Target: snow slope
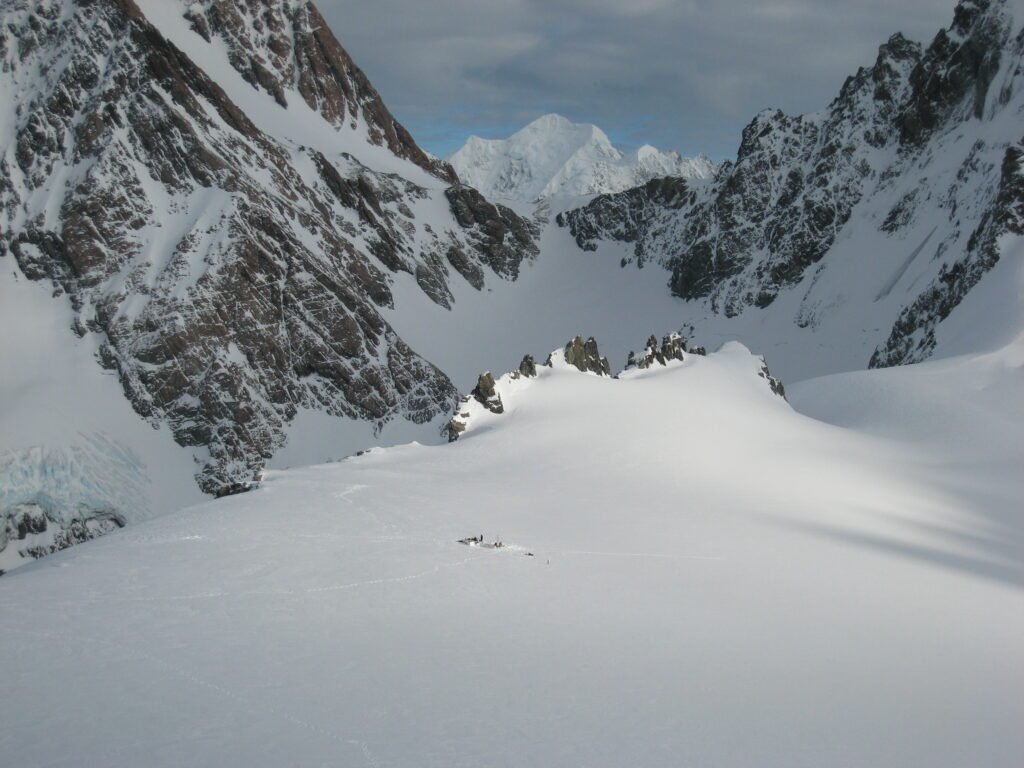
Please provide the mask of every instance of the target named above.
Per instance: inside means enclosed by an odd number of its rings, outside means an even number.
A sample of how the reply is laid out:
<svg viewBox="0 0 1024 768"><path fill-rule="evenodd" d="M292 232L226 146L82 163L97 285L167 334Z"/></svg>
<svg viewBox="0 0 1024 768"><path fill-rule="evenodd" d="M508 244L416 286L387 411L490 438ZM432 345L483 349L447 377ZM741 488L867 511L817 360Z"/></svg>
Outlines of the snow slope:
<svg viewBox="0 0 1024 768"><path fill-rule="evenodd" d="M585 253L576 248L567 230L551 225L543 228L539 243L541 256L524 266L515 282L496 281L481 293L464 284L452 284L454 300L450 311L435 305L416 306L411 300L419 290L411 277L399 275L394 282L395 308L383 311L386 319L403 339L446 373L463 392L472 387L480 371L506 371L517 365L525 352L542 361L553 340L567 339L579 334L595 336L616 370L625 365L627 354L651 334L680 328L686 319L685 304L667 292L664 273L658 269L624 270L619 265L621 253L613 244L596 253Z"/></svg>
<svg viewBox="0 0 1024 768"><path fill-rule="evenodd" d="M0 536L8 515L21 505L38 505L55 522L65 524L96 511L111 511L130 524L195 503L204 498L192 479L195 469L192 452L175 444L168 428L155 429L135 415L115 376L98 366L95 356L97 343L94 337L77 338L71 331L73 314L66 297L52 298L52 287L27 280L11 259L0 273L0 361L4 361L0 387ZM49 546L55 525L44 536L0 546L0 572L19 566L26 557L20 553L30 546Z"/></svg>
<svg viewBox="0 0 1024 768"><path fill-rule="evenodd" d="M711 178L715 170L714 164L704 155L686 159L675 152L663 152L647 144L629 155L615 147L604 132L595 125L573 123L560 115L548 114L537 119L507 139L490 141L473 135L448 159L463 182L476 188L489 198L530 202L542 198L576 197L624 190L658 177L671 176L699 179Z"/></svg>
<svg viewBox="0 0 1024 768"><path fill-rule="evenodd" d="M506 409L449 446L379 449L344 462L272 474L259 490L160 518L32 564L0 580L0 654L6 661L0 708L0 752L11 765L502 766L1017 766L1022 753L1024 589L1020 515L1012 513L1024 490L1019 472L977 473L976 446L1018 468L1024 453L1013 429L990 431L1001 413L1021 423L1020 344L989 358L964 358L808 382L793 399L816 418L797 413L758 376L760 361L736 343L718 353L611 379L556 366L531 379L498 382ZM945 424L927 414L972 399L972 416ZM462 546L456 540L478 534L507 543L501 550ZM920 415L903 434L893 415ZM978 398L978 369L990 384Z"/></svg>

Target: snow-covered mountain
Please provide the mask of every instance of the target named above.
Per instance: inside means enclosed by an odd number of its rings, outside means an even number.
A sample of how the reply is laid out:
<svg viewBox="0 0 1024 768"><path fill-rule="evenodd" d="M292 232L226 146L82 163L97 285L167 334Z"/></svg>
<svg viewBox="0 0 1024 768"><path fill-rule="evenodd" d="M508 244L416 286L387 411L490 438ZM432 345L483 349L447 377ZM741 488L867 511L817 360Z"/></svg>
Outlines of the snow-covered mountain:
<svg viewBox="0 0 1024 768"><path fill-rule="evenodd" d="M880 48L876 62L847 79L836 99L821 113L793 117L774 110L762 112L744 130L736 160L724 165L711 184L694 185L680 179L656 180L640 188L601 197L559 219L586 250L613 242L626 263L664 265L672 292L689 302L682 312L705 335L737 335L756 345L785 343L793 363L831 355L831 367L887 366L926 359L942 341L944 321L1002 257L1017 259L1024 228L1024 15L1019 0L962 0L952 23L925 48L896 34ZM996 309L990 319L974 330L976 343L999 344L1019 331L1015 317Z"/></svg>
<svg viewBox="0 0 1024 768"><path fill-rule="evenodd" d="M715 165L703 154L687 159L672 151L666 152L647 145L631 153L625 153L614 146L604 132L595 125L573 123L560 115L550 114L537 119L507 139L491 140L471 136L462 147L448 158L460 179L490 198L530 202L543 198L575 197L626 190L654 178L670 176L692 179L709 179L714 173Z"/></svg>
<svg viewBox="0 0 1024 768"><path fill-rule="evenodd" d="M1 655L0 754L10 766L630 766L1019 768L1024 617L1024 179L1021 2L962 0L951 25L927 49L894 36L821 115L760 114L745 131L738 158L701 181L663 173L662 155L645 152L650 181L591 201L497 206L415 145L306 0L0 0L0 186L0 572ZM562 177L570 187L608 158L591 131L590 149ZM210 501L206 491L231 490L265 468L247 491Z"/></svg>
<svg viewBox="0 0 1024 768"><path fill-rule="evenodd" d="M381 448L341 462L269 474L260 489L162 517L44 559L0 580L0 654L6 665L0 708L0 745L8 765L197 766L646 766L903 766L1017 768L1024 744L1020 721L1024 584L1021 551L1023 338L997 353L835 376L786 388L792 406L773 392L759 358L735 342L706 357L690 353L613 377L580 371L560 348L531 375L495 377L501 415L472 402L468 430L452 445Z"/></svg>
<svg viewBox="0 0 1024 768"><path fill-rule="evenodd" d="M406 303L450 305L452 281L480 290L490 281L515 278L522 262L536 256L535 226L458 183L451 167L428 156L393 118L368 80L339 45L313 4L286 0L244 4L206 0L20 0L4 3L0 38L0 183L0 262L6 277L0 307L8 328L19 326L15 298L37 281L50 285L53 306L37 310L53 318L72 308L65 330L70 343L53 349L57 374L76 334L98 361L87 376L113 375L138 417L189 449L200 488L209 493L246 479L284 446L295 418L312 412L367 425L367 440L389 423L443 421L458 391L445 374L406 345L381 314L395 305L394 284L408 279L418 288ZM18 531L24 504L58 528L91 513L136 520L148 504L87 493L83 507L56 513L49 489L6 493L25 486L4 476L0 519ZM79 441L75 420L70 421L60 451L90 451L103 444L144 452L133 424L109 423L104 438ZM19 358L6 358L3 397L8 427L19 405L41 404L21 382ZM17 459L42 441L30 429L4 434L2 468L25 475ZM163 463L147 465L137 486L150 488ZM88 466L111 466L106 456Z"/></svg>
<svg viewBox="0 0 1024 768"><path fill-rule="evenodd" d="M0 115L0 322L23 333L0 335L0 403L0 543L9 542L0 571L35 554L171 510L250 478L257 469L315 463L373 445L441 441L459 390L469 390L481 370L515 366L521 353L585 331L599 337L612 370L653 330L684 327L712 350L736 338L764 356L784 382L925 357L998 350L1024 328L1021 294L1021 32L1016 3L964 0L952 25L926 49L896 36L882 47L875 65L850 78L829 110L814 116L759 115L744 133L739 156L708 180L666 176L658 153L640 152L654 179L546 223L543 205L530 220L491 202L417 147L307 2L223 3L21 0L5 6L0 38L0 97L17 107ZM560 178L579 180L619 155L601 135L551 119L569 157L589 146ZM526 142L527 147L557 160L556 143Z"/></svg>

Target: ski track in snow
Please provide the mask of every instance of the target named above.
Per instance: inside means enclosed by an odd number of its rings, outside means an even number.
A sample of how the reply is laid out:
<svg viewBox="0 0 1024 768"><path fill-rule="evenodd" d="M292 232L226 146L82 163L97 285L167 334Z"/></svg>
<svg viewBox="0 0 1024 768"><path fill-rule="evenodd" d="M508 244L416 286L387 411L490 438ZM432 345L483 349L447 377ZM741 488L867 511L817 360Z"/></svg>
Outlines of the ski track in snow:
<svg viewBox="0 0 1024 768"><path fill-rule="evenodd" d="M445 570L464 566L475 560L483 559L486 555L467 557L457 561L438 563L430 568L404 576L388 577L301 589L263 590L255 590L242 592L220 591L163 596L86 599L71 601L55 601L48 604L53 607L65 607L90 605L148 603L226 599L271 598L301 597L311 595L349 591L365 587L388 584L396 584L420 580L440 573ZM0 604L1 608L30 609L30 604L5 602Z"/></svg>

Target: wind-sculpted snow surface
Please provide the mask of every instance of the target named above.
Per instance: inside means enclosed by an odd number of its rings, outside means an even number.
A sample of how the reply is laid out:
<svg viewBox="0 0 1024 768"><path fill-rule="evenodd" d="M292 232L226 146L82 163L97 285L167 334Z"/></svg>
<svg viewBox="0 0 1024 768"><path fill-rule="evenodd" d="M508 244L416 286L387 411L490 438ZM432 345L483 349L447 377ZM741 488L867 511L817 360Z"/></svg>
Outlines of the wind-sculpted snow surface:
<svg viewBox="0 0 1024 768"><path fill-rule="evenodd" d="M143 523L34 563L0 579L0 655L5 660L0 739L5 764L21 766L339 765L438 766L828 766L1017 768L1023 748L1020 693L1024 680L1024 568L1020 514L1022 445L1021 344L994 354L830 377L794 387L789 405L765 384L761 359L736 344L608 378L561 363L494 382L504 413L485 410L464 438L448 446L380 448L335 464L271 473L258 490ZM477 537L504 547L467 547L458 542Z"/></svg>
<svg viewBox="0 0 1024 768"><path fill-rule="evenodd" d="M314 411L381 426L398 419L423 424L447 412L458 393L446 375L406 345L380 314L395 303L391 289L396 274L411 274L427 299L449 307L451 281L467 279L478 291L489 280L514 277L522 260L536 255L536 228L508 210L477 200L469 223L457 215L458 194L445 196L456 179L450 167L426 155L399 124L308 2L245 3L169 0L39 0L6 4L0 38L0 97L7 108L0 120L0 262L34 280L47 280L75 309L74 332L103 339L97 354L103 366L117 375L136 412L154 425L167 424L177 442L196 450L199 483L207 493L248 477L285 443L288 424L300 412Z"/></svg>
<svg viewBox="0 0 1024 768"><path fill-rule="evenodd" d="M664 152L647 145L628 155L615 147L604 132L592 125L576 124L558 115L550 114L539 118L506 140L488 140L473 136L448 159L461 180L489 197L529 202L545 198L570 198L624 190L655 178L674 177L703 180L714 176L716 166L704 155L686 159L675 152Z"/></svg>
<svg viewBox="0 0 1024 768"><path fill-rule="evenodd" d="M599 197L586 206L558 217L583 248L596 248L601 241L621 241L631 247L623 262L659 262L669 270L672 292L728 319L746 314L750 329L777 315L778 327L819 329L823 345L843 345L849 356L863 353L848 337L867 334L869 351L859 363L884 366L923 360L935 351L937 327L999 259L1007 235L1022 235L1021 127L1024 122L1024 15L1017 0L964 0L957 7L953 24L925 48L896 34L880 48L876 62L848 79L831 105L822 113L792 117L777 111L763 111L744 130L736 160L722 166L711 185L696 186L677 180Z"/></svg>

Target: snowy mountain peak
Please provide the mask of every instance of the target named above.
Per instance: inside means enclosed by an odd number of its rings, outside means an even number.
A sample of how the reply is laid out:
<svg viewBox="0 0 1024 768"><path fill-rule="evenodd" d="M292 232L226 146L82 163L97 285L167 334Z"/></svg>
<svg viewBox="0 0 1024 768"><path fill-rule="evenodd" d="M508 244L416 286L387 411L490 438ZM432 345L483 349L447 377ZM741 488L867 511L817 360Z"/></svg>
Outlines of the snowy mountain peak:
<svg viewBox="0 0 1024 768"><path fill-rule="evenodd" d="M563 116L556 113L549 113L535 119L522 130L528 130L532 129L541 130L559 130L572 129L579 126Z"/></svg>
<svg viewBox="0 0 1024 768"><path fill-rule="evenodd" d="M662 155L661 151L649 144L645 144L636 151L636 157L638 161L644 161ZM667 154L678 154L673 152Z"/></svg>
<svg viewBox="0 0 1024 768"><path fill-rule="evenodd" d="M216 493L245 481L292 440L292 432L306 419L347 420L353 430L414 427L446 414L458 393L446 374L412 349L389 322L396 313L414 313L425 304L451 310L455 291L474 292L497 280L514 280L524 259L537 255L535 225L460 185L450 167L431 159L400 126L309 1L272 0L262 3L168 0L36 0L5 5L0 33L0 98L11 107L0 119L0 319L5 327L59 324L61 332L24 346L9 338L0 348L7 372L0 387L0 552L14 539L31 555L96 532L89 520L132 522L188 499L184 486L193 472L203 492ZM83 351L87 363L66 377L50 366L41 377L75 384L38 402L29 359L70 360L69 348ZM86 425L81 411L97 411L97 397L77 399L92 378L117 381L117 407ZM45 413L69 399L86 403L45 437L36 425L17 421L18 412ZM41 530L45 516L47 538L25 543L29 528ZM53 492L61 483L91 490L77 495ZM170 476L186 479L166 494L159 483ZM28 323L24 303L39 313L40 322ZM184 470L175 463L179 447L185 448Z"/></svg>
<svg viewBox="0 0 1024 768"><path fill-rule="evenodd" d="M559 114L548 114L536 119L507 139L484 139L473 136L448 159L463 182L478 189L487 196L530 202L540 198L576 197L624 190L658 177L709 178L716 167L703 154L693 158L683 158L676 152L663 152L648 144L629 154L615 147L605 132L595 125L574 123Z"/></svg>

